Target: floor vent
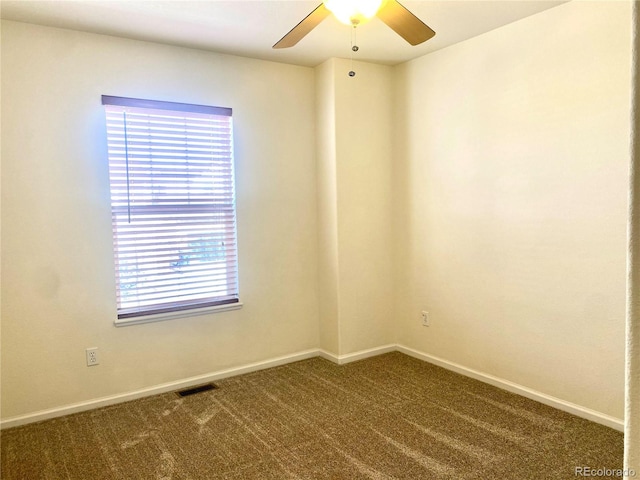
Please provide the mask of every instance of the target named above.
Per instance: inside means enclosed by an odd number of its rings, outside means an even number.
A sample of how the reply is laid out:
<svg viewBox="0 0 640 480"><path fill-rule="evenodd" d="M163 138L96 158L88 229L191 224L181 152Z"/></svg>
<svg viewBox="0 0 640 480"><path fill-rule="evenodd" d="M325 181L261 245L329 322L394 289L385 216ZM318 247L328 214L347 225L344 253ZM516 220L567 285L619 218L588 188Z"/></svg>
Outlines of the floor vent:
<svg viewBox="0 0 640 480"><path fill-rule="evenodd" d="M211 383L207 383L209 384L205 384L178 391L176 391L176 394L181 397L185 397L188 396L207 391L213 390L219 388L215 384Z"/></svg>

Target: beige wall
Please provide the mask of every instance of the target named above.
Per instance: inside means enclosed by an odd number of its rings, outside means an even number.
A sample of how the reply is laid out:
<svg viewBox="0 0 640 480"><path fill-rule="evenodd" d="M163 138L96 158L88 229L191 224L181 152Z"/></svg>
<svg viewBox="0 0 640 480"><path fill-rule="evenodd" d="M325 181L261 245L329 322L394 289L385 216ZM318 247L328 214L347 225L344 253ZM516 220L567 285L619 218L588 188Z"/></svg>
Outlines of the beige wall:
<svg viewBox="0 0 640 480"><path fill-rule="evenodd" d="M335 86L335 59L330 59L315 68L316 112L317 192L318 198L318 262L319 284L319 314L320 348L335 355L340 353L339 317L339 289L337 192L336 137Z"/></svg>
<svg viewBox="0 0 640 480"><path fill-rule="evenodd" d="M629 2L571 2L403 65L396 68L396 168L396 212L401 218L396 238L400 265L395 319L398 323L400 344L618 418L623 418L624 380L625 270L628 174L629 161L630 9ZM430 311L433 327L421 327L420 310Z"/></svg>
<svg viewBox="0 0 640 480"><path fill-rule="evenodd" d="M393 262L391 174L392 170L391 139L389 125L392 109L392 71L390 67L340 59L331 59L316 68L316 91L317 97L319 214L321 309L321 347L334 355L342 356L392 343ZM355 77L349 77L348 72L353 68L356 72Z"/></svg>
<svg viewBox="0 0 640 480"><path fill-rule="evenodd" d="M311 69L173 47L3 21L2 32L2 410L3 418L125 392L318 347L316 188L314 145L314 75ZM104 117L100 94L156 99L233 107L234 114L241 302L243 310L121 328L114 327L115 305ZM98 346L101 365L87 369L84 357L85 347Z"/></svg>
<svg viewBox="0 0 640 480"><path fill-rule="evenodd" d="M339 260L341 354L348 354L384 345L392 341L393 280L392 275L393 258L391 177L393 162L391 151L392 141L389 122L392 110L392 71L391 67L336 59L335 73L336 97L336 142ZM354 78L347 75L351 69L357 72Z"/></svg>

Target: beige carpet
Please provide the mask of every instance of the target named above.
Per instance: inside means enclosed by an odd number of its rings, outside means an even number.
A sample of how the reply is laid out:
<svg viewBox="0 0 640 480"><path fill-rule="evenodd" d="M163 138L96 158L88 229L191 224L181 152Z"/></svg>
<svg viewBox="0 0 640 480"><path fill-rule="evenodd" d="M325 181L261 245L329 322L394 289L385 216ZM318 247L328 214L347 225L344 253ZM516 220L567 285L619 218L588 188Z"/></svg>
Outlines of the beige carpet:
<svg viewBox="0 0 640 480"><path fill-rule="evenodd" d="M235 479L239 480L332 479L577 479L575 467L622 469L623 434L401 354L392 353L341 366L316 358L217 382L219 389L182 398L170 393L4 431L1 435L2 480L69 479Z"/></svg>

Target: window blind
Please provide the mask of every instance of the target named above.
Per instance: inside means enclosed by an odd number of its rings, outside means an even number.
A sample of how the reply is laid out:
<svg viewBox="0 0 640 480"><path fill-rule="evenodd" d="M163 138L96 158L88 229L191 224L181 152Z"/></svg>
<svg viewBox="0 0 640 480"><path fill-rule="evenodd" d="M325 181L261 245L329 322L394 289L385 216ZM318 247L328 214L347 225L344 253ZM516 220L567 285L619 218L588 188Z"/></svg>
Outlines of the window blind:
<svg viewBox="0 0 640 480"><path fill-rule="evenodd" d="M102 96L106 118L114 252L116 276L118 319L238 302L238 280L231 109L118 97Z"/></svg>

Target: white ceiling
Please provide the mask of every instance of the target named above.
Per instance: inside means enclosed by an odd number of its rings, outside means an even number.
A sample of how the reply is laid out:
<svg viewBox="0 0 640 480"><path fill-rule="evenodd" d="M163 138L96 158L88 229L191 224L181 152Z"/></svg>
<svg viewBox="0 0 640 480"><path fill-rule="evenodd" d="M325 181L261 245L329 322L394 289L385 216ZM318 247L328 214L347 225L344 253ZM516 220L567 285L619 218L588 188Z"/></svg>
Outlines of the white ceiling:
<svg viewBox="0 0 640 480"><path fill-rule="evenodd" d="M275 50L270 47L317 6L321 0L221 0L205 1L175 0L169 1L147 0L0 0L0 16L5 19L163 43L305 66L315 66L332 57L350 58L351 52L351 28L340 23L331 16L292 48ZM460 0L426 1L405 0L401 3L436 31L436 37L418 46L412 47L376 18L357 28L357 43L360 48L353 59L392 65L406 61L459 42L555 6L565 2L541 0L527 1L504 0L500 1Z"/></svg>

